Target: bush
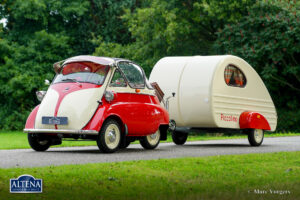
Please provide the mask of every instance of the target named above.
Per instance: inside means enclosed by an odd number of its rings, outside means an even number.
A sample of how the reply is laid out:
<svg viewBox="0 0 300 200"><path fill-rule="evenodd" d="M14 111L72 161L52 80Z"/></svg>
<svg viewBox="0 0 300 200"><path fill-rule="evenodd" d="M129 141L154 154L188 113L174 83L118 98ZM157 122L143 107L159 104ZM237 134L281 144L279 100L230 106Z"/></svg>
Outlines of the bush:
<svg viewBox="0 0 300 200"><path fill-rule="evenodd" d="M300 12L296 1L285 1L275 0L273 1L259 1L248 11L248 15L242 18L238 23L225 25L224 29L218 31L218 38L214 46L216 52L220 54L233 54L242 57L252 65L261 76L266 85L269 90L277 108L278 116L278 131L295 130L300 130L300 101L300 44Z"/></svg>

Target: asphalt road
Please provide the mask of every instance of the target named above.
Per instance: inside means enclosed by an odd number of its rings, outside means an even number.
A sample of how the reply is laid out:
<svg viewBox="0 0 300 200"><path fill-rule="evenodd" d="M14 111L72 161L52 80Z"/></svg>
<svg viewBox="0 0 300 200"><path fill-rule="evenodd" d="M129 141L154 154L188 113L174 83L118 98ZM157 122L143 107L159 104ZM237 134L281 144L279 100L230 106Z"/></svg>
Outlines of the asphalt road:
<svg viewBox="0 0 300 200"><path fill-rule="evenodd" d="M145 150L138 144L131 144L128 148L112 154L108 154L100 153L97 147L98 146L82 147L51 148L45 152L36 152L31 149L5 150L0 150L0 168L21 167L31 167L55 165L94 163L99 163L125 161L136 160L147 160L165 158L196 157L219 155L238 154L260 153L289 151L300 151L300 136L293 137L285 137L265 138L261 147L250 147L247 139L217 140L188 142L182 146L178 146L172 143L161 143L156 150Z"/></svg>

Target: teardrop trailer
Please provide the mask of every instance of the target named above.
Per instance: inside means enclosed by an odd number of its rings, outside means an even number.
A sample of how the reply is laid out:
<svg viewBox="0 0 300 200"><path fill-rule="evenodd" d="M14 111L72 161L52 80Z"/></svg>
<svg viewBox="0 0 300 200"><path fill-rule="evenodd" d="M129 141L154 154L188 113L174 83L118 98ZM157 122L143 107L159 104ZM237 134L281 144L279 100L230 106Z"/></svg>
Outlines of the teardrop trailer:
<svg viewBox="0 0 300 200"><path fill-rule="evenodd" d="M169 116L167 111L161 106L159 101L155 94L155 91L149 83L142 68L131 61L123 59L91 56L77 56L54 64L56 75L52 83L46 92L43 91L37 92L37 97L41 100L41 104L35 107L28 118L25 127L24 132L28 133L28 140L31 147L37 151L46 151L50 146L62 143L62 138L87 139L96 141L100 150L107 153L114 152L119 148L126 148L132 141L139 140L141 145L146 149L155 149L161 140L166 140L169 121Z"/></svg>
<svg viewBox="0 0 300 200"><path fill-rule="evenodd" d="M234 132L241 131L248 135L249 144L253 146L258 146L262 144L265 131L275 131L277 123L277 115L275 107L266 87L261 79L254 69L244 60L235 56L226 55L224 56L198 56L176 57L165 57L158 61L151 72L149 80L158 84L161 89L168 98L165 102L167 106L170 117L170 128L172 131L172 138L175 144L181 145L185 143L189 132Z"/></svg>

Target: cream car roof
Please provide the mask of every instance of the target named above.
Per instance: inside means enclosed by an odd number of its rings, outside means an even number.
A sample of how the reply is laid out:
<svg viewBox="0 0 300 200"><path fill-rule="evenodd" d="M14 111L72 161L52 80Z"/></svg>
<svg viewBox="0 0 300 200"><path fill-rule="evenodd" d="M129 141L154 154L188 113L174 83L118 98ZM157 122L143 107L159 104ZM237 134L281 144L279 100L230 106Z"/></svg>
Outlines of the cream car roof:
<svg viewBox="0 0 300 200"><path fill-rule="evenodd" d="M103 65L109 65L114 63L115 61L115 59L107 57L88 56L86 55L79 55L81 56L77 56L69 58L64 61L63 65L73 62L81 62L86 61L95 63Z"/></svg>

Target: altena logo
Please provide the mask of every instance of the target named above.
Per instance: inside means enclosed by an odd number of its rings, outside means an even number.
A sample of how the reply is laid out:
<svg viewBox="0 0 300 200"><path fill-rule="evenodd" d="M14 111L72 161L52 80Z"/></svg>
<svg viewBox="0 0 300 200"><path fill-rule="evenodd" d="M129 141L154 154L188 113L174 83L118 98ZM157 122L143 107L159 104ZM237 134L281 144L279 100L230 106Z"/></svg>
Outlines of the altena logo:
<svg viewBox="0 0 300 200"><path fill-rule="evenodd" d="M19 176L17 179L10 179L10 193L42 193L42 179L35 179L33 176L24 174L26 175L24 175Z"/></svg>

